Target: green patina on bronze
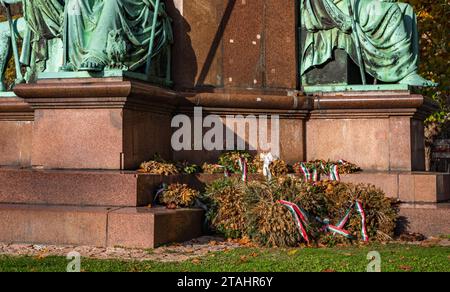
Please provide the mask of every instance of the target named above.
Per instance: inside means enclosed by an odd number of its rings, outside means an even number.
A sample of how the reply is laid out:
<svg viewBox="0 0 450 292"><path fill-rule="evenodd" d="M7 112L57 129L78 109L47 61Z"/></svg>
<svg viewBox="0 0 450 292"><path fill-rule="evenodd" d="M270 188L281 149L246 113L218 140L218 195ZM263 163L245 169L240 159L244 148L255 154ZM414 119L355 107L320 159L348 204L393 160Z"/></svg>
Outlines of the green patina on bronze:
<svg viewBox="0 0 450 292"><path fill-rule="evenodd" d="M20 63L26 68L25 81L35 80L40 73L71 72L85 72L98 73L114 70L138 73L150 80L170 80L170 46L173 41L171 21L165 11L164 3L160 0L0 0L3 5L22 3L24 17L7 23L0 24L0 69L3 73L14 43L14 36L24 39ZM398 83L413 86L434 86L434 83L424 79L417 73L419 57L417 21L413 9L410 5L392 0L300 0L302 28L306 33L300 60L302 77L311 70L327 63L331 60L336 49L344 50L360 68L363 82L367 73L383 83ZM0 90L5 89L2 82ZM17 59L17 50L13 50Z"/></svg>
<svg viewBox="0 0 450 292"><path fill-rule="evenodd" d="M166 13L164 4L159 0L0 0L6 5L22 2L24 18L14 21L15 27L12 35L9 28L2 24L0 28L0 37L3 41L0 45L0 68L2 73L8 60L11 44L10 37L14 35L23 38L23 46L21 58L21 64L27 68L26 81L36 79L37 75L43 72L47 73L65 71L77 72L81 71L94 72L116 70L135 72L148 77L149 80L160 80L166 83L170 80L170 47L173 42L171 20Z"/></svg>
<svg viewBox="0 0 450 292"><path fill-rule="evenodd" d="M301 0L301 17L302 27L306 34L301 57L301 75L304 76L309 70L329 62L333 57L334 50L339 49L345 50L356 64L360 66L362 70L382 82L406 84L412 86L435 86L436 84L423 78L418 74L419 50L419 42L416 16L410 4L400 3L395 0Z"/></svg>
<svg viewBox="0 0 450 292"><path fill-rule="evenodd" d="M23 35L26 29L26 24L23 18L13 18L11 14L10 5L18 3L22 0L0 0L0 6L6 13L7 21L0 23L0 72L1 76L0 81L0 92L7 90L4 83L4 76L11 53L13 52L14 61L16 70L17 71L15 84L20 83L24 81L21 71L18 51L16 38L20 35Z"/></svg>

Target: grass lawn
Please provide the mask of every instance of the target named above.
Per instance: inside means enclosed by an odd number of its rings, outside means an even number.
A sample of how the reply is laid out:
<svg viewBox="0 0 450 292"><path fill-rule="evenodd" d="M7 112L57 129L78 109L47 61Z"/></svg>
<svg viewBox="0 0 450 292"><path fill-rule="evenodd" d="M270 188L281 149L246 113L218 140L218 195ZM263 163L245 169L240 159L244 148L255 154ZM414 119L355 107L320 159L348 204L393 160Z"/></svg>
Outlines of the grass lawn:
<svg viewBox="0 0 450 292"><path fill-rule="evenodd" d="M378 251L381 255L382 260L381 269L386 272L397 271L430 272L435 271L450 272L450 247L427 247L396 245L374 245L369 247L351 247L327 249L269 249L241 248L224 252L212 253L205 257L185 262L175 263L149 262L138 262L114 260L98 260L82 258L81 265L82 271L91 272L116 271L133 272L206 272L274 272L307 271L319 272L324 271L353 271L358 272L365 271L368 264L367 256L370 251ZM0 271L60 272L65 271L68 261L62 257L49 257L43 258L0 256Z"/></svg>

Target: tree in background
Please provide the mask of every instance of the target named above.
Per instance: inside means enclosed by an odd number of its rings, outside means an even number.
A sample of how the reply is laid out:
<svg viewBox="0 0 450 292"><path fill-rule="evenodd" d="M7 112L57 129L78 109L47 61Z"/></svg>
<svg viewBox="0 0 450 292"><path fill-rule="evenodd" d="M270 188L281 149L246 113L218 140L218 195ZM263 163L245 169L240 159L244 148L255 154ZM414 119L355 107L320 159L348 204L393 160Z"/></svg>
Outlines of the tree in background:
<svg viewBox="0 0 450 292"><path fill-rule="evenodd" d="M10 58L7 68L5 72L5 83L8 89L9 88L15 83L14 82L16 78L14 59L15 58ZM22 16L21 13L21 5L17 4L15 4L11 6L11 11L13 15L13 18L18 18ZM7 21L6 12L2 9L4 8L0 8L0 22L5 22ZM18 45L20 51L21 49L21 42L20 38L18 40L19 44Z"/></svg>
<svg viewBox="0 0 450 292"><path fill-rule="evenodd" d="M418 20L421 37L420 41L421 57L420 72L424 77L439 83L440 85L438 89L431 89L425 90L424 94L432 97L440 103L444 109L447 107L447 103L450 98L450 54L449 50L450 42L449 36L450 32L450 4L448 0L404 0L413 5L418 16Z"/></svg>
<svg viewBox="0 0 450 292"><path fill-rule="evenodd" d="M417 12L420 32L421 36L420 41L421 55L420 72L424 77L440 84L438 88L427 89L423 91L423 94L433 98L440 104L441 110L428 118L425 125L426 149L427 159L427 168L430 169L431 161L431 149L434 142L448 127L450 123L450 51L449 53L450 41L449 37L450 31L450 4L448 0L405 0L405 2L412 4Z"/></svg>

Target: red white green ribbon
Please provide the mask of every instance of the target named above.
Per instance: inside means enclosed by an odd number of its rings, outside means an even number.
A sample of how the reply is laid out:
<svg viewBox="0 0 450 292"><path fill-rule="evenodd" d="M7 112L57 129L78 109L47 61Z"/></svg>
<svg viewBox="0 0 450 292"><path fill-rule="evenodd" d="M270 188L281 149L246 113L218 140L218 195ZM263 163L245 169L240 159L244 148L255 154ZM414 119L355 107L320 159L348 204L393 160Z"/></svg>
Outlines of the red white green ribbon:
<svg viewBox="0 0 450 292"><path fill-rule="evenodd" d="M281 200L278 202L283 205L289 209L293 216L300 233L300 234L305 241L309 244L310 241L305 227L309 224L309 222L306 216L306 215L297 205L287 201Z"/></svg>
<svg viewBox="0 0 450 292"><path fill-rule="evenodd" d="M349 164L347 161L341 159L341 160L338 161L338 162L340 165L344 165L345 166Z"/></svg>
<svg viewBox="0 0 450 292"><path fill-rule="evenodd" d="M360 201L358 201L357 200L356 205L357 210L361 217L361 225L362 223L361 235L363 239L364 242L369 242L369 237L367 232L366 221L366 214Z"/></svg>
<svg viewBox="0 0 450 292"><path fill-rule="evenodd" d="M353 206L354 205L352 205L347 212L345 216L339 223L337 226L337 227L342 229L347 223L350 218L352 212Z"/></svg>
<svg viewBox="0 0 450 292"><path fill-rule="evenodd" d="M311 175L310 171L309 170L304 163L302 163L299 165L299 169L302 174L303 174L305 181L309 182L310 181L312 176Z"/></svg>
<svg viewBox="0 0 450 292"><path fill-rule="evenodd" d="M326 165L326 166L322 163L321 162L320 166L322 169L324 174L328 176L329 180L334 181L340 181L339 169L338 165Z"/></svg>
<svg viewBox="0 0 450 292"><path fill-rule="evenodd" d="M225 166L219 165L217 165L217 167L225 169L224 170L224 177L229 177L230 175L229 171L228 170Z"/></svg>
<svg viewBox="0 0 450 292"><path fill-rule="evenodd" d="M340 181L339 168L337 165L331 165L329 171L329 177L331 181Z"/></svg>
<svg viewBox="0 0 450 292"><path fill-rule="evenodd" d="M319 181L319 177L317 168L315 167L314 166L312 173L312 180L313 182L317 182Z"/></svg>
<svg viewBox="0 0 450 292"><path fill-rule="evenodd" d="M360 201L356 201L356 203L351 206L347 212L344 218L339 222L337 226L331 225L329 219L321 220L320 218L316 218L316 220L324 225L323 230L338 234L352 240L353 236L348 231L344 229L345 226L348 222L351 216L352 211L355 206L357 211L361 218L361 232L362 238L364 242L369 242L369 237L367 232L366 223L366 215ZM306 229L309 225L308 215L297 205L287 201L281 200L278 202L288 208L293 215L300 233L303 239L308 243L310 242Z"/></svg>
<svg viewBox="0 0 450 292"><path fill-rule="evenodd" d="M327 225L326 228L330 231L335 234L338 234L345 237L349 239L351 239L353 238L351 234L347 231L343 229L333 225Z"/></svg>
<svg viewBox="0 0 450 292"><path fill-rule="evenodd" d="M246 160L242 157L238 160L239 164L242 174L242 180L243 182L247 182L248 178L248 168Z"/></svg>
<svg viewBox="0 0 450 292"><path fill-rule="evenodd" d="M329 225L327 227L331 232L339 234L351 239L352 237L348 231L344 230L345 225L346 225L350 218L353 208L355 207L357 211L361 218L361 235L364 242L369 242L369 237L367 232L366 221L366 215L361 202L360 201L356 201L356 203L351 206L347 212L345 216L339 223L337 226Z"/></svg>
<svg viewBox="0 0 450 292"><path fill-rule="evenodd" d="M313 166L311 169L308 168L305 163L301 163L299 166L299 170L302 175L303 173L304 180L308 182L315 182L319 181L319 174L317 168Z"/></svg>

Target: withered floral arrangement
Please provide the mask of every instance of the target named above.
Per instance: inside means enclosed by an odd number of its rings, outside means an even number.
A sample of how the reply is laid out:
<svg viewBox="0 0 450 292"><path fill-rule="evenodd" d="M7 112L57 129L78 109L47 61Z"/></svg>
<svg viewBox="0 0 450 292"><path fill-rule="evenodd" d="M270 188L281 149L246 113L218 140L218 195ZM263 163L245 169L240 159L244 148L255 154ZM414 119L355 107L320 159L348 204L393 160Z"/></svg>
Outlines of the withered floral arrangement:
<svg viewBox="0 0 450 292"><path fill-rule="evenodd" d="M209 206L207 217L212 229L230 238L249 238L254 242L262 246L277 247L295 247L305 243L302 239L294 216L286 207L280 204L280 199L295 203L302 208L307 215L310 223L307 228L307 232L311 238L312 244L321 245L331 245L357 243L362 241L361 229L362 225L361 219L354 211L345 227L353 238L353 240L328 232L323 232L324 224L316 219L326 220L333 224L338 224L355 201L361 202L366 218L365 222L368 235L371 241L385 242L392 238L396 224L398 211L394 201L386 197L382 191L373 186L365 185L356 185L327 180L315 183L305 182L299 178L290 176L283 176L270 181L262 180L255 180L245 183L237 178L225 178L214 182L207 186L206 191L202 196L202 200Z"/></svg>
<svg viewBox="0 0 450 292"><path fill-rule="evenodd" d="M160 203L164 205L169 209L186 208L192 207L199 196L199 192L191 188L184 184L172 184L162 191L160 198Z"/></svg>
<svg viewBox="0 0 450 292"><path fill-rule="evenodd" d="M223 153L218 159L217 163L204 163L201 167L195 164L192 164L186 161L178 162L169 162L157 154L150 160L141 164L139 171L145 173L159 175L196 174L198 173L211 174L241 174L242 172L240 161L244 161L247 166L248 173L253 174L263 174L264 162L260 155L253 156L249 152L243 151L233 151ZM310 171L316 169L319 175L328 175L330 167L337 165L339 174L353 174L362 170L355 164L343 160L337 161L332 161L318 160L306 162L298 162L292 166L280 159L275 159L269 163L269 168L272 176L278 177L293 173L302 174L301 165L303 165Z"/></svg>
<svg viewBox="0 0 450 292"><path fill-rule="evenodd" d="M181 174L192 174L199 173L202 169L198 166L185 161L175 163L167 161L157 154L155 154L152 160L145 162L141 163L140 168L138 171L142 173L167 176Z"/></svg>

